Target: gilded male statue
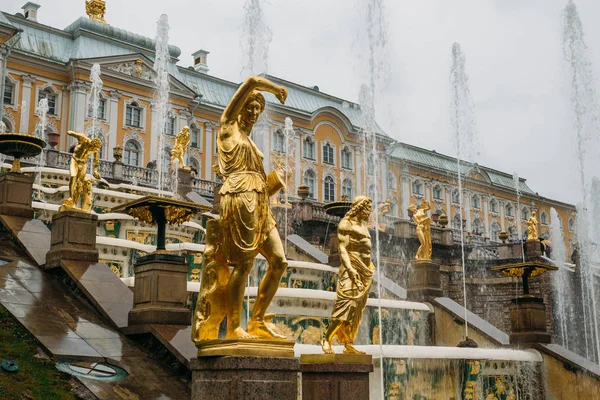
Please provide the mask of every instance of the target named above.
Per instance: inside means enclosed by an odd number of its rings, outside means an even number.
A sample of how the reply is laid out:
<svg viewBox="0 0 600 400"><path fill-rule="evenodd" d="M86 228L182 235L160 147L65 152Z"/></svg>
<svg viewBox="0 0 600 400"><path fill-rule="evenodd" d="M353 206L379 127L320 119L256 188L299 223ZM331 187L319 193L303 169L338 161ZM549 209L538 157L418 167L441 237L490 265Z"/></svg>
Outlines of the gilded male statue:
<svg viewBox="0 0 600 400"><path fill-rule="evenodd" d="M527 230L527 240L538 240L538 224L539 224L536 217L536 213L534 210L527 222L528 227Z"/></svg>
<svg viewBox="0 0 600 400"><path fill-rule="evenodd" d="M78 143L75 145L69 168L70 177L69 182L69 191L70 197L63 202L63 209L78 209L80 200L82 201L80 209L85 212L91 211L92 198L91 194L92 180L86 176L87 172L87 162L89 157L93 155L93 177L96 179L101 179L98 169L99 163L99 151L102 146L102 141L98 138L89 139L85 134L71 131L67 134L77 139Z"/></svg>
<svg viewBox="0 0 600 400"><path fill-rule="evenodd" d="M334 306L328 329L322 342L322 348L325 354L333 354L331 342L336 335L338 341L344 345L344 354L365 354L353 346L367 301L375 267L371 261L371 239L367 223L372 210L372 200L365 196L357 196L354 200L351 208L340 222L338 226L338 236L341 265L338 274L338 281Z"/></svg>
<svg viewBox="0 0 600 400"><path fill-rule="evenodd" d="M177 159L179 168L186 169L190 168L186 166L184 158L187 153L191 140L188 126L184 126L182 130L177 134L175 141L175 145L170 152L171 156L170 163L172 169L175 161Z"/></svg>
<svg viewBox="0 0 600 400"><path fill-rule="evenodd" d="M277 193L284 185L285 170L278 168L267 175L263 167L263 155L250 137L254 125L265 108L265 97L259 92L266 91L274 94L283 105L287 97L287 89L261 77L251 76L240 86L223 112L220 122L221 128L217 139L218 153L218 174L225 180L220 190L220 219L211 221L207 226L207 247L211 251L204 256L207 267L203 271L201 287L192 328L192 338L196 344L203 340L216 339L219 324L227 313L227 338L243 338L284 339L265 318L265 313L277 290L281 278L287 267L287 262L274 218L269 207L269 197ZM259 252L268 260L268 267L259 287L251 318L245 331L240 325L247 278L253 266L254 258ZM224 289L223 285L228 275L228 266L234 266Z"/></svg>
<svg viewBox="0 0 600 400"><path fill-rule="evenodd" d="M410 204L409 209L413 214L413 220L416 225L416 234L420 244L415 257L417 261L430 261L432 253L431 232L430 226L431 222L431 218L426 213L431 209L428 201L424 200L420 208L418 210L415 204Z"/></svg>

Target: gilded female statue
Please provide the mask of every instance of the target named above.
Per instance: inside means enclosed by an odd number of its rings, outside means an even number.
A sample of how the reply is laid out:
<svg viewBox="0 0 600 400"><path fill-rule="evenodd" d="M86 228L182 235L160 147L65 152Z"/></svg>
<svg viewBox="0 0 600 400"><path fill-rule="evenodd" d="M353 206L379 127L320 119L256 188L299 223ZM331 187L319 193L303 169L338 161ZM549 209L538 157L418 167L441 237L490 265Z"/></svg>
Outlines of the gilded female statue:
<svg viewBox="0 0 600 400"><path fill-rule="evenodd" d="M171 156L170 163L172 169L175 161L177 159L179 168L185 169L189 169L189 167L186 167L184 158L188 150L191 140L188 126L184 126L184 128L177 134L174 148L170 151Z"/></svg>
<svg viewBox="0 0 600 400"><path fill-rule="evenodd" d="M527 230L527 236L528 234L527 240L533 240L537 241L538 239L538 224L539 224L536 217L536 213L534 210L527 222L528 227Z"/></svg>
<svg viewBox="0 0 600 400"><path fill-rule="evenodd" d="M352 207L338 225L338 236L341 264L338 274L338 280L335 303L328 329L322 342L322 348L325 354L333 354L331 342L336 335L339 342L344 344L344 354L364 354L353 346L366 304L375 268L371 260L371 239L367 224L372 208L372 200L365 196L357 196L353 202Z"/></svg>
<svg viewBox="0 0 600 400"><path fill-rule="evenodd" d="M254 125L265 108L265 99L260 91L272 92L282 104L287 98L287 89L261 77L252 76L242 83L223 112L220 122L221 128L218 137L218 174L225 180L220 190L220 219L207 225L207 248L211 250L206 253L200 293L192 328L192 339L197 343L203 340L216 339L220 322L227 315L227 338L251 338L284 339L265 318L265 313L275 294L281 278L287 267L287 262L274 218L269 207L269 197L277 193L283 186L285 171L279 168L267 175L263 167L263 155L249 136ZM255 257L259 252L268 260L268 267L259 287L251 318L246 332L240 325L246 283ZM227 279L229 266L233 266L233 270Z"/></svg>
<svg viewBox="0 0 600 400"><path fill-rule="evenodd" d="M430 261L432 253L431 232L430 228L431 218L427 215L427 211L430 210L430 205L425 199L422 203L421 208L417 209L416 205L412 204L409 206L409 210L413 212L413 220L416 225L416 232L420 245L415 257L417 261Z"/></svg>

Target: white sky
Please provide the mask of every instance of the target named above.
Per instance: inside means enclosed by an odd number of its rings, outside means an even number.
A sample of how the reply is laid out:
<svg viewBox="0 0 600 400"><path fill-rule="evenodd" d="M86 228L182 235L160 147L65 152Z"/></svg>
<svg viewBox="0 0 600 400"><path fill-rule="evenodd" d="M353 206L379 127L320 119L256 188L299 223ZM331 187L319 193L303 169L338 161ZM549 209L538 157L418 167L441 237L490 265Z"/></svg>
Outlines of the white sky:
<svg viewBox="0 0 600 400"><path fill-rule="evenodd" d="M398 140L451 155L454 151L448 118L450 54L452 43L459 42L466 56L481 152L476 162L486 166L525 177L530 187L544 196L573 203L580 201L575 191L575 133L572 127L566 74L561 51L561 13L568 0L439 0L417 1L381 0L385 5L388 40L386 61L391 73L376 101L378 122L388 134ZM319 85L321 91L353 101L357 101L365 63L359 40L364 22L364 0L268 0L264 7L267 22L272 32L268 73L307 86ZM170 41L182 50L180 65L192 65L191 53L200 48L210 51L209 61L210 74L239 83L242 64L238 27L243 23L243 0L134 0L120 1L108 0L106 20L112 25L154 38L158 16L167 12L171 26ZM35 0L40 6L38 21L62 29L85 13L84 0ZM600 2L596 0L577 0L577 4L595 67L596 77L600 76ZM19 12L25 1L4 0L1 9L11 13Z"/></svg>

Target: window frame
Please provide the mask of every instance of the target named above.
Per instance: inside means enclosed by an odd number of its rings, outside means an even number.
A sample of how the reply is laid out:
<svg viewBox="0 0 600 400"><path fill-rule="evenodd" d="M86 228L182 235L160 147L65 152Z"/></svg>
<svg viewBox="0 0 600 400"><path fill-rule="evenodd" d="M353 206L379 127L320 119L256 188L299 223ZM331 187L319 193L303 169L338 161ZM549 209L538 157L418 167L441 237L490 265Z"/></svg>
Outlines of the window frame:
<svg viewBox="0 0 600 400"><path fill-rule="evenodd" d="M124 122L127 127L139 128L140 129L144 128L143 123L144 123L143 116L143 112L144 108L140 106L137 101L133 101L129 103L126 103L125 110ZM135 118L135 114L136 110L139 113L138 118L138 125L134 125ZM131 111L131 115L128 115L130 109Z"/></svg>
<svg viewBox="0 0 600 400"><path fill-rule="evenodd" d="M140 165L140 155L142 154L141 147L140 143L133 139L129 139L123 147L123 158L124 164L132 166L139 167ZM131 163L131 154L136 154L136 163L134 164ZM135 150L126 148L128 144L132 144L135 148Z"/></svg>
<svg viewBox="0 0 600 400"><path fill-rule="evenodd" d="M38 98L36 104L36 108L39 103L39 101L45 98L48 99L48 115L58 116L57 106L58 100L58 94L53 91L50 87L39 88L41 89L38 92Z"/></svg>
<svg viewBox="0 0 600 400"><path fill-rule="evenodd" d="M411 191L413 195L422 196L424 195L424 183L419 180L414 180L411 185ZM418 185L417 188L421 188L419 190L415 190L415 185Z"/></svg>
<svg viewBox="0 0 600 400"><path fill-rule="evenodd" d="M353 166L352 165L352 153L348 147L349 146L344 146L344 147L341 152L341 167L345 169L352 170ZM347 159L347 164L345 163L345 159Z"/></svg>
<svg viewBox="0 0 600 400"><path fill-rule="evenodd" d="M331 165L335 165L335 153L334 148L332 144L328 142L324 142L322 146L322 161L324 164Z"/></svg>
<svg viewBox="0 0 600 400"><path fill-rule="evenodd" d="M3 97L3 105L6 106L11 106L15 105L15 101L16 85L12 82L11 81L8 76L6 77L5 78L5 82L4 91L2 95ZM10 87L10 102L6 103L6 92L9 87Z"/></svg>
<svg viewBox="0 0 600 400"><path fill-rule="evenodd" d="M302 155L303 159L306 159L312 161L316 161L316 141L310 136L306 136L303 140L302 151ZM307 146L310 146L311 151L311 157L308 157L307 152Z"/></svg>
<svg viewBox="0 0 600 400"><path fill-rule="evenodd" d="M272 151L282 153L286 152L285 151L285 137L281 129L277 129L273 131L272 140Z"/></svg>
<svg viewBox="0 0 600 400"><path fill-rule="evenodd" d="M304 172L303 177L303 183L309 187L309 195L308 197L312 199L316 199L316 189L315 191L317 179L316 173L311 169L309 169ZM310 173L310 179L308 176ZM309 181L311 181L310 185Z"/></svg>
<svg viewBox="0 0 600 400"><path fill-rule="evenodd" d="M323 182L324 186L323 197L323 201L326 202L331 202L335 201L335 179L329 175L328 175L324 178Z"/></svg>
<svg viewBox="0 0 600 400"><path fill-rule="evenodd" d="M439 185L434 185L433 189L432 190L432 198L435 200L443 201L444 199L444 189ZM437 195L436 197L436 192L439 192L439 198Z"/></svg>
<svg viewBox="0 0 600 400"><path fill-rule="evenodd" d="M351 179L347 178L345 178L342 182L342 187L341 196L345 196L349 189L349 193L347 194L348 198L348 202L353 200L353 184Z"/></svg>

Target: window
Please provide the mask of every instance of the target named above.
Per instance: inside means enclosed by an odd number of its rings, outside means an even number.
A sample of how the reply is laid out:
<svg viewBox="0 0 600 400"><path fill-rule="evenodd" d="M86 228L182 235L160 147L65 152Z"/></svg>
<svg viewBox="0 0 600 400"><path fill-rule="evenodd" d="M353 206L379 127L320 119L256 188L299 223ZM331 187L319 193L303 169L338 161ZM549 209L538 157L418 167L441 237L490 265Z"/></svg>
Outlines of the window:
<svg viewBox="0 0 600 400"><path fill-rule="evenodd" d="M326 143L323 147L323 162L327 164L334 164L334 150L330 143Z"/></svg>
<svg viewBox="0 0 600 400"><path fill-rule="evenodd" d="M97 113L97 118L101 119L105 119L105 115L106 101L105 99L99 99ZM93 117L93 106L91 100L88 106L88 117Z"/></svg>
<svg viewBox="0 0 600 400"><path fill-rule="evenodd" d="M55 115L56 115L56 95L49 89L45 89L39 92L39 100L46 99L47 99L48 103L48 114Z"/></svg>
<svg viewBox="0 0 600 400"><path fill-rule="evenodd" d="M140 156L140 148L138 144L133 140L129 140L124 147L124 163L128 165L139 166Z"/></svg>
<svg viewBox="0 0 600 400"><path fill-rule="evenodd" d="M543 211L540 217L540 223L544 225L548 225L548 217L546 213L544 212Z"/></svg>
<svg viewBox="0 0 600 400"><path fill-rule="evenodd" d="M324 201L327 202L331 202L335 200L335 185L334 180L331 176L327 176L324 181Z"/></svg>
<svg viewBox="0 0 600 400"><path fill-rule="evenodd" d="M129 126L141 127L141 120L142 110L135 101L130 104L126 106L126 117L125 124Z"/></svg>
<svg viewBox="0 0 600 400"><path fill-rule="evenodd" d="M14 95L13 97L14 91L14 86L6 77L5 82L3 100L3 104L6 105L10 105L14 104Z"/></svg>
<svg viewBox="0 0 600 400"><path fill-rule="evenodd" d="M458 214L453 217L452 226L454 230L461 230L462 222L460 217Z"/></svg>
<svg viewBox="0 0 600 400"><path fill-rule="evenodd" d="M505 209L506 211L506 215L512 218L514 211L512 204L508 203L510 204L507 204Z"/></svg>
<svg viewBox="0 0 600 400"><path fill-rule="evenodd" d="M435 185L437 186L434 186L432 195L435 200L443 200L443 190L439 185Z"/></svg>
<svg viewBox="0 0 600 400"><path fill-rule="evenodd" d="M342 183L342 197L346 198L348 201L352 201L353 198L352 193L352 181L349 179L344 179Z"/></svg>
<svg viewBox="0 0 600 400"><path fill-rule="evenodd" d="M166 130L165 134L173 136L175 133L175 118L173 117L167 117L166 126Z"/></svg>
<svg viewBox="0 0 600 400"><path fill-rule="evenodd" d="M171 149L172 151L172 149L168 147L165 147L162 156L161 165L161 169L163 173L168 173L170 169Z"/></svg>
<svg viewBox="0 0 600 400"><path fill-rule="evenodd" d="M416 180L412 182L412 190L413 194L419 195L423 195L423 185L420 181Z"/></svg>
<svg viewBox="0 0 600 400"><path fill-rule="evenodd" d="M480 221L482 220L478 218L474 220L472 226L473 234L478 235L484 235L485 233L485 229L482 221Z"/></svg>
<svg viewBox="0 0 600 400"><path fill-rule="evenodd" d="M279 129L273 133L273 151L279 152L282 153L284 152L284 136L281 130Z"/></svg>
<svg viewBox="0 0 600 400"><path fill-rule="evenodd" d="M570 218L568 221L568 228L570 232L574 232L575 230L575 224L574 220Z"/></svg>
<svg viewBox="0 0 600 400"><path fill-rule="evenodd" d="M315 173L311 170L307 170L304 175L304 184L308 186L309 188L309 197L313 198L314 200L315 196L315 190L314 192L315 184Z"/></svg>
<svg viewBox="0 0 600 400"><path fill-rule="evenodd" d="M528 220L530 216L529 211L527 208L523 208L522 213L521 219L524 220Z"/></svg>
<svg viewBox="0 0 600 400"><path fill-rule="evenodd" d="M452 193L452 203L457 204L461 203L460 202L460 195L458 190L454 190Z"/></svg>
<svg viewBox="0 0 600 400"><path fill-rule="evenodd" d="M341 156L341 164L342 168L351 169L352 167L352 154L348 148L349 147L344 147L344 149L342 149Z"/></svg>
<svg viewBox="0 0 600 400"><path fill-rule="evenodd" d="M508 230L509 238L511 241L518 240L518 233L517 229L513 226L509 226Z"/></svg>
<svg viewBox="0 0 600 400"><path fill-rule="evenodd" d="M307 159L314 160L315 160L315 146L314 142L311 137L306 137L303 142L303 157Z"/></svg>
<svg viewBox="0 0 600 400"><path fill-rule="evenodd" d="M374 175L374 169L375 171L373 157L372 155L368 157L367 162L367 171L369 175Z"/></svg>
<svg viewBox="0 0 600 400"><path fill-rule="evenodd" d="M395 184L395 177L393 173L388 171L387 175L388 185L388 189L395 189L396 185Z"/></svg>
<svg viewBox="0 0 600 400"><path fill-rule="evenodd" d="M501 229L500 225L498 223L494 222L491 227L491 240L495 242L499 242L500 241L499 236Z"/></svg>
<svg viewBox="0 0 600 400"><path fill-rule="evenodd" d="M194 126L193 125L190 129L190 136L191 146L195 148L199 148L200 133L200 129Z"/></svg>
<svg viewBox="0 0 600 400"><path fill-rule="evenodd" d="M479 195L473 195L471 200L472 200L471 204L472 208L479 209L480 209L480 199Z"/></svg>
<svg viewBox="0 0 600 400"><path fill-rule="evenodd" d="M193 175L193 176L198 177L200 176L200 169L198 160L194 159L196 158L191 158L190 161L190 167L192 171Z"/></svg>
<svg viewBox="0 0 600 400"><path fill-rule="evenodd" d="M498 202L494 199L493 198L490 202L490 212L494 213L498 213Z"/></svg>

